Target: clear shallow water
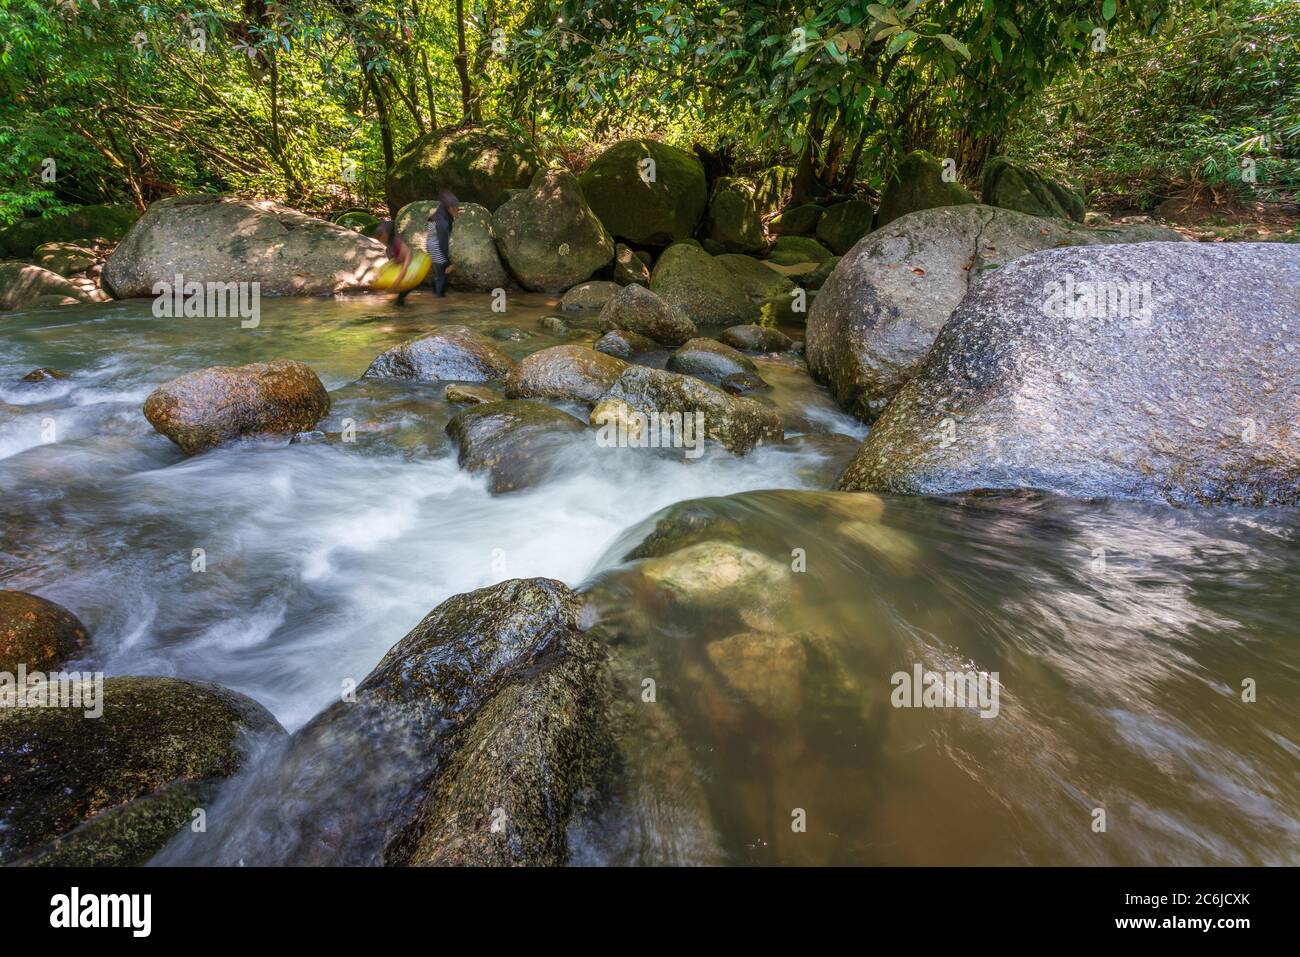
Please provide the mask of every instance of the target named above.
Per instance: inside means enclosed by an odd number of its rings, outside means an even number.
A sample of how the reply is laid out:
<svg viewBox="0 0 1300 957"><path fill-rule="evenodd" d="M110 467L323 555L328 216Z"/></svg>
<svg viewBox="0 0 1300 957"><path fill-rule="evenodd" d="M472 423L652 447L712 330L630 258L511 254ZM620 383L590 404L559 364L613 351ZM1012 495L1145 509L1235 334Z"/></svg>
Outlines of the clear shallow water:
<svg viewBox="0 0 1300 957"><path fill-rule="evenodd" d="M337 697L345 679L359 680L429 609L450 595L510 577L550 576L584 588L614 649L641 778L689 782L712 821L699 858L754 863L1297 863L1300 859L1300 518L1293 512L1195 512L1137 505L1049 501L888 499L878 511L861 496L846 511L841 498L753 490L826 488L837 474L834 459L864 433L790 362L759 361L790 431L821 434L740 459L717 453L688 464L576 442L562 474L532 491L497 497L457 468L442 431L453 410L436 387L356 380L378 352L441 321L520 329L526 338L500 344L516 357L563 340L537 326L555 308L542 297L517 297L506 316L491 314L484 298L416 299L400 310L385 300L265 300L259 330L225 320L154 320L146 300L0 316L0 586L35 591L75 610L95 636L87 665L114 674L172 674L215 681L255 697L293 730ZM224 449L188 460L146 424L139 407L154 386L194 367L297 357L316 368L335 403L326 432L354 418L358 441ZM624 555L650 532L660 509L692 498L711 521L703 540L743 547L785 570L759 600L680 599ZM749 633L808 635L797 708L774 717L726 679L712 644ZM581 863L656 861L654 829L676 827L634 787L585 819L573 842ZM990 721L966 711L888 708L891 674L914 665L999 672L1001 713ZM273 771L252 768L230 805L283 802ZM675 750L657 747L637 692L644 674L657 676L656 727L670 729ZM777 655L758 682L769 689L790 687L789 655ZM38 365L73 373L72 379L36 385L17 381ZM792 548L805 549L808 570L788 574ZM1239 701L1245 677L1258 680L1259 701ZM1107 809L1107 833L1090 830L1094 807ZM309 803L278 815L281 827L312 811ZM384 787L375 780L349 795L362 803ZM790 830L793 808L807 811L807 832ZM193 548L205 549L207 571L191 571ZM213 861L195 849L178 860Z"/></svg>

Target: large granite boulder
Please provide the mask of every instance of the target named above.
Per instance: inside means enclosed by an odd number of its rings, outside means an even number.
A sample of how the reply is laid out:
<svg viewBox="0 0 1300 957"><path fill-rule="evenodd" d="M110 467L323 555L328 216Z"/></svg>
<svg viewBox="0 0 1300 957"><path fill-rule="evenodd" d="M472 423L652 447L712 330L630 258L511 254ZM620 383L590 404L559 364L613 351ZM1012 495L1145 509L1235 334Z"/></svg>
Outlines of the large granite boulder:
<svg viewBox="0 0 1300 957"><path fill-rule="evenodd" d="M435 131L418 138L397 158L386 179L386 190L390 208L397 209L419 200L436 200L442 190L450 190L463 203L475 203L494 211L506 200L509 189L527 187L542 165L532 146L502 129L487 125Z"/></svg>
<svg viewBox="0 0 1300 957"><path fill-rule="evenodd" d="M558 293L582 282L612 262L615 247L611 236L589 207L574 175L562 170L543 170L536 175L527 191L515 195L500 206L493 217L493 229L505 262L524 288L535 291Z"/></svg>
<svg viewBox="0 0 1300 957"><path fill-rule="evenodd" d="M1087 209L1081 192L1043 175L1029 167L1015 163L1003 157L993 157L985 164L982 179L982 202L986 205L1015 210L1030 215L1058 218L1083 223Z"/></svg>
<svg viewBox="0 0 1300 957"><path fill-rule="evenodd" d="M1173 231L1147 227L1094 229L980 205L928 209L905 217L873 232L845 255L821 289L807 317L806 355L811 373L827 385L844 408L866 421L874 419L903 384L915 373L938 332L968 291L994 273L998 266L1029 253L1058 246L1130 242L1181 237Z"/></svg>
<svg viewBox="0 0 1300 957"><path fill-rule="evenodd" d="M907 214L927 209L976 203L974 197L958 181L946 182L943 177L943 167L940 161L925 151L915 151L904 158L885 187L875 219L877 229ZM841 254L847 252L847 248L834 250Z"/></svg>
<svg viewBox="0 0 1300 957"><path fill-rule="evenodd" d="M941 332L921 370L890 404L840 481L842 489L937 494L983 489L1038 489L1071 496L1137 498L1187 505L1300 506L1300 431L1296 414L1296 384L1300 379L1296 331L1300 313L1300 250L1283 244L1148 244L1045 250L1004 265L971 292Z"/></svg>
<svg viewBox="0 0 1300 957"><path fill-rule="evenodd" d="M652 140L637 139L617 142L594 160L580 178L582 189L592 209L613 235L637 244L662 245L688 238L693 234L705 211L708 195L704 166L692 153Z"/></svg>
<svg viewBox="0 0 1300 957"><path fill-rule="evenodd" d="M270 200L243 199L228 195L191 195L159 200L136 222L105 263L101 277L102 285L117 298L153 296L156 282L174 283L179 275L188 283L258 283L261 296L313 296L368 289L378 268L386 261L384 246L345 227L312 217Z"/></svg>
<svg viewBox="0 0 1300 957"><path fill-rule="evenodd" d="M769 231L776 235L805 235L814 231L826 208L815 203L807 203L783 211L768 223Z"/></svg>
<svg viewBox="0 0 1300 957"><path fill-rule="evenodd" d="M728 325L753 321L758 318L759 310L746 294L745 288L725 266L694 242L676 243L665 250L656 263L651 275L650 289L669 303L677 307L698 325Z"/></svg>
<svg viewBox="0 0 1300 957"><path fill-rule="evenodd" d="M313 429L330 412L330 398L315 372L307 364L289 359L234 367L212 367L186 374L159 387L147 397L142 410L151 425L181 448L189 456L238 439L285 438Z"/></svg>
<svg viewBox="0 0 1300 957"><path fill-rule="evenodd" d="M378 356L364 374L365 378L390 378L431 382L442 381L481 382L505 377L514 367L514 361L487 337L467 326L440 326L437 331L402 343L387 350Z"/></svg>
<svg viewBox="0 0 1300 957"><path fill-rule="evenodd" d="M86 707L95 696L92 681L74 687L82 707L0 707L0 862L93 865L142 865L192 818L193 809L209 805L213 786L242 767L253 735L282 736L283 730L271 714L251 699L215 685L164 677L112 677L102 681L102 697L94 707ZM173 800L179 788L182 801Z"/></svg>

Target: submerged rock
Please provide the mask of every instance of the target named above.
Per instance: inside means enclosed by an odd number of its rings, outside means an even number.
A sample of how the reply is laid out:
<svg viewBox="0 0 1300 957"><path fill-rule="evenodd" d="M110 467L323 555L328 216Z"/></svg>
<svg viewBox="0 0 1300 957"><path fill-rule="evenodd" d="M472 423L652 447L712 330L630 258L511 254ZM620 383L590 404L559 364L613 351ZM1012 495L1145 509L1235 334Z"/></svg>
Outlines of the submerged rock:
<svg viewBox="0 0 1300 957"><path fill-rule="evenodd" d="M153 427L180 447L188 455L197 454L238 438L285 437L310 430L330 412L330 399L315 372L307 364L287 359L235 367L212 367L183 375L156 389L144 402L143 413Z"/></svg>
<svg viewBox="0 0 1300 957"><path fill-rule="evenodd" d="M0 673L16 674L20 664L30 671L49 672L65 662L78 657L85 651L89 641L87 629L70 611L51 601L22 591L0 589Z"/></svg>
<svg viewBox="0 0 1300 957"><path fill-rule="evenodd" d="M696 244L681 242L670 246L660 257L652 271L650 289L700 325L726 325L757 319L759 310L749 298L744 287L726 267Z"/></svg>
<svg viewBox="0 0 1300 957"><path fill-rule="evenodd" d="M483 335L465 326L442 326L435 332L402 343L387 350L377 357L364 374L364 378L391 378L429 382L444 381L481 382L504 377L514 368L515 362Z"/></svg>
<svg viewBox="0 0 1300 957"><path fill-rule="evenodd" d="M721 379L719 384L722 389L729 394L737 396L747 396L757 392L771 391L772 386L764 380L755 372L740 372L726 375Z"/></svg>
<svg viewBox="0 0 1300 957"><path fill-rule="evenodd" d="M153 296L155 283L173 283L182 275L185 283L257 283L261 296L313 296L368 289L378 269L386 260L383 244L348 229L268 200L245 199L229 195L193 195L166 198L153 203L109 256L101 276L103 287L118 298Z"/></svg>
<svg viewBox="0 0 1300 957"><path fill-rule="evenodd" d="M940 161L927 152L918 150L905 157L900 163L884 190L875 222L878 229L907 214L935 208L972 204L977 200L958 182L944 180L944 169ZM841 254L847 253L849 246L835 251Z"/></svg>
<svg viewBox="0 0 1300 957"><path fill-rule="evenodd" d="M661 245L688 238L693 234L705 210L707 199L707 186L704 169L698 158L686 151L647 138L617 142L594 160L580 178L582 191L595 214L615 236L640 244Z"/></svg>
<svg viewBox="0 0 1300 957"><path fill-rule="evenodd" d="M567 400L594 403L610 388L628 365L622 360L581 345L561 345L538 351L521 360L507 378L505 384L506 395L513 399Z"/></svg>
<svg viewBox="0 0 1300 957"><path fill-rule="evenodd" d="M731 347L712 339L695 338L682 345L668 359L666 368L670 371L693 376L716 384L723 378L734 373L757 372L757 367L750 359Z"/></svg>
<svg viewBox="0 0 1300 957"><path fill-rule="evenodd" d="M42 382L52 380L62 380L70 378L69 374L56 369L46 367L42 367L29 372L22 377L22 381L27 382Z"/></svg>
<svg viewBox="0 0 1300 957"><path fill-rule="evenodd" d="M827 384L844 409L870 422L919 367L940 329L968 291L995 274L998 266L1032 252L1056 246L1123 242L1169 234L1150 230L1092 229L986 206L968 205L915 212L875 231L845 256L822 288L808 314L806 343L809 368L815 378Z"/></svg>
<svg viewBox="0 0 1300 957"><path fill-rule="evenodd" d="M612 261L615 247L611 236L589 206L574 176L564 170L543 170L535 176L528 190L509 199L496 210L493 219L493 228L499 248L511 272L527 290L557 293L582 282Z"/></svg>
<svg viewBox="0 0 1300 957"><path fill-rule="evenodd" d="M448 422L446 431L458 444L458 464L471 473L487 473L491 494L498 494L527 488L539 483L556 464L574 434L586 430L586 424L570 414L535 401L515 399L476 405L461 411Z"/></svg>
<svg viewBox="0 0 1300 957"><path fill-rule="evenodd" d="M784 433L780 415L773 409L755 400L730 395L718 388L693 377L641 366L630 366L601 400L620 400L633 410L647 416L681 415L684 421L698 413L702 416L705 436L718 442L734 454L745 454L764 442L781 441Z"/></svg>
<svg viewBox="0 0 1300 957"><path fill-rule="evenodd" d="M610 299L599 316L599 326L602 331L624 330L639 334L664 345L675 347L696 336L697 330L694 322L680 309L664 300L651 290L641 286L630 285L623 288Z"/></svg>
<svg viewBox="0 0 1300 957"><path fill-rule="evenodd" d="M1294 384L1300 376L1300 351L1295 347L1300 250L1282 244L1150 244L1047 250L1003 266L971 292L944 328L920 371L890 404L840 481L841 488L941 495L977 489L1035 489L1080 497L1102 496L1209 505L1292 506L1300 504L1300 435L1296 429Z"/></svg>
<svg viewBox="0 0 1300 957"><path fill-rule="evenodd" d="M790 585L790 569L784 564L752 550L728 542L705 541L678 549L665 555L645 560L637 569L659 592L662 598L671 606L704 614L761 608L781 602Z"/></svg>
<svg viewBox="0 0 1300 957"><path fill-rule="evenodd" d="M88 720L85 707L0 707L0 802L5 826L0 829L0 861L26 856L26 863L49 863L143 864L189 819L195 806L184 798L178 812L166 817L161 826L141 827L139 816L118 812L111 818L96 817L139 801L155 802L154 793L165 786L219 781L238 771L245 757L246 734L283 735L277 720L252 699L212 684L160 677L116 677L103 680L102 715ZM100 821L91 832L73 832L83 821Z"/></svg>

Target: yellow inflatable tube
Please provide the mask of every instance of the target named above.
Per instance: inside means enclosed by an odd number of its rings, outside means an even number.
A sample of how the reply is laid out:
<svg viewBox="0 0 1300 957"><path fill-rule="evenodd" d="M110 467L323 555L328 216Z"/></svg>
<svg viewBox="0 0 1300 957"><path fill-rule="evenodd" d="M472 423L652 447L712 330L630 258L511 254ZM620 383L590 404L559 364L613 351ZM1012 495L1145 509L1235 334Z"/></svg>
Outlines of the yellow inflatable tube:
<svg viewBox="0 0 1300 957"><path fill-rule="evenodd" d="M400 262L391 261L382 266L372 284L373 288L378 291L388 291L403 292L413 289L423 281L431 267L431 259L425 252L413 250L409 262L404 266Z"/></svg>

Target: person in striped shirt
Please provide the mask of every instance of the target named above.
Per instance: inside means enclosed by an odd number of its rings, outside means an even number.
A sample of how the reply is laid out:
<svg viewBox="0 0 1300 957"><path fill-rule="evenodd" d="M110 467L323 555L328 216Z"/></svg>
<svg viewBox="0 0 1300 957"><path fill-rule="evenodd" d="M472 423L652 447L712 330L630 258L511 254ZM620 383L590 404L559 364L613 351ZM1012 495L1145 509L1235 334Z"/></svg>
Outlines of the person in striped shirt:
<svg viewBox="0 0 1300 957"><path fill-rule="evenodd" d="M448 274L452 268L450 259L449 242L454 220L460 213L459 199L450 192L445 190L439 194L439 204L428 220L426 243L426 248L435 270L435 293L438 298L444 298Z"/></svg>

